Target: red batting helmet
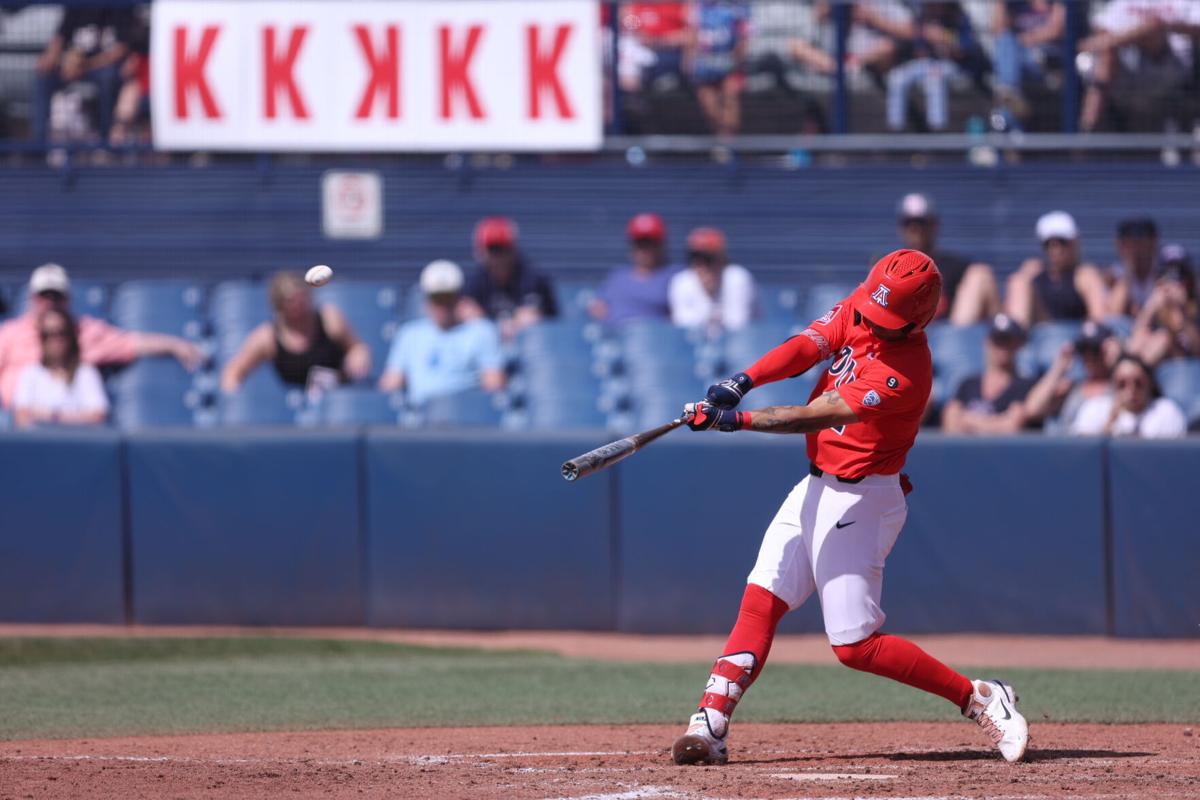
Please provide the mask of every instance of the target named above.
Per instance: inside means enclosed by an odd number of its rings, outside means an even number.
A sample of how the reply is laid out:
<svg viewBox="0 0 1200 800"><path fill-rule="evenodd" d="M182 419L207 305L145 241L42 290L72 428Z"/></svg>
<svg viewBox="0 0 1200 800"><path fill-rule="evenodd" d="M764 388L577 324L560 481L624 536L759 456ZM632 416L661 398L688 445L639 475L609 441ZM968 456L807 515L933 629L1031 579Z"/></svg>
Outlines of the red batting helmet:
<svg viewBox="0 0 1200 800"><path fill-rule="evenodd" d="M665 224L659 215L652 213L641 213L630 219L627 228L627 235L630 240L650 240L658 242L664 241L666 236Z"/></svg>
<svg viewBox="0 0 1200 800"><path fill-rule="evenodd" d="M476 249L481 251L490 246L498 246L511 247L515 244L517 237L516 225L508 218L498 216L485 218L478 223L475 229L474 236Z"/></svg>
<svg viewBox="0 0 1200 800"><path fill-rule="evenodd" d="M870 321L885 328L900 329L911 325L916 330L921 330L931 321L937 310L942 288L942 277L931 256L916 250L903 249L892 252L879 260L852 296L855 309Z"/></svg>

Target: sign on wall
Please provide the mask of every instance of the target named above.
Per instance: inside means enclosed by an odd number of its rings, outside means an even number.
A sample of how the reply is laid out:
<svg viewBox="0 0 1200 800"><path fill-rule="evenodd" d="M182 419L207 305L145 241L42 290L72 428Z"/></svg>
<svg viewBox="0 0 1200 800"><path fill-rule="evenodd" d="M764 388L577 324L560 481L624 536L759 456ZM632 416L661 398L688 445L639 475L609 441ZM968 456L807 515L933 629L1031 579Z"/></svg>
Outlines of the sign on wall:
<svg viewBox="0 0 1200 800"><path fill-rule="evenodd" d="M376 172L336 171L331 169L322 175L322 229L326 238L341 239L378 239L383 234L383 208L382 177Z"/></svg>
<svg viewBox="0 0 1200 800"><path fill-rule="evenodd" d="M600 146L602 129L599 11L596 0L470 0L347 2L252 0L160 0L152 5L151 98L155 147L163 149L352 151L585 150Z"/></svg>

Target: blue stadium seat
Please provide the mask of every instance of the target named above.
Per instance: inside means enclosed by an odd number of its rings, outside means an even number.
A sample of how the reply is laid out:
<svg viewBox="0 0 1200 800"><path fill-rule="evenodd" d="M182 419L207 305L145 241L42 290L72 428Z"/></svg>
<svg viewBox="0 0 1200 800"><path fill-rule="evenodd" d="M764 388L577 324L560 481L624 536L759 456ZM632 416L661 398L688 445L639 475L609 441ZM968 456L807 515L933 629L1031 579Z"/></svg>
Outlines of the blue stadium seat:
<svg viewBox="0 0 1200 800"><path fill-rule="evenodd" d="M217 358L221 364L234 354L248 333L258 324L270 320L271 314L266 287L262 284L245 281L228 281L218 284L214 289L209 300L209 313L217 343Z"/></svg>
<svg viewBox="0 0 1200 800"><path fill-rule="evenodd" d="M396 425L398 421L398 407L393 397L378 390L358 387L341 387L325 394L321 401L322 420L324 424L337 426L360 425Z"/></svg>
<svg viewBox="0 0 1200 800"><path fill-rule="evenodd" d="M194 282L175 280L138 280L119 284L113 295L111 317L115 325L133 330L162 333L198 340L205 336L204 311L204 289Z"/></svg>
<svg viewBox="0 0 1200 800"><path fill-rule="evenodd" d="M760 285L758 291L759 321L769 323L794 323L799 321L799 309L801 294L795 286L782 286ZM806 322L811 320L802 320Z"/></svg>
<svg viewBox="0 0 1200 800"><path fill-rule="evenodd" d="M981 372L983 367L983 346L989 327L985 324L966 326L954 326L944 322L937 322L927 328L934 366L933 397L936 403L941 404L951 397L963 379Z"/></svg>
<svg viewBox="0 0 1200 800"><path fill-rule="evenodd" d="M643 392L633 398L633 411L635 423L638 430L643 430L661 425L681 415L685 403L703 399L704 386L697 391L693 385L685 386L681 385Z"/></svg>
<svg viewBox="0 0 1200 800"><path fill-rule="evenodd" d="M71 312L76 317L89 316L105 320L109 320L109 290L105 284L95 281L76 279L71 279ZM21 285L16 303L19 313L23 313L28 307L28 283Z"/></svg>
<svg viewBox="0 0 1200 800"><path fill-rule="evenodd" d="M0 283L0 320L4 320L16 313L16 298L15 300L16 289L13 285L5 283Z"/></svg>
<svg viewBox="0 0 1200 800"><path fill-rule="evenodd" d="M108 384L113 404L113 420L117 426L127 429L170 426L192 426L195 413L202 404L201 394L194 389L192 376L173 358L166 357L141 358L110 379Z"/></svg>
<svg viewBox="0 0 1200 800"><path fill-rule="evenodd" d="M525 329L517 336L516 347L519 356L524 359L543 358L590 359L592 347L589 335L593 324L577 320L564 320L560 319L542 322Z"/></svg>
<svg viewBox="0 0 1200 800"><path fill-rule="evenodd" d="M796 320L786 321L760 321L741 330L728 333L723 341L723 372L731 373L744 370L758 360L762 355L780 344L796 332L799 327Z"/></svg>
<svg viewBox="0 0 1200 800"><path fill-rule="evenodd" d="M800 308L800 323L806 324L813 320L821 317L837 304L853 292L857 285L850 283L819 283L810 287L803 297Z"/></svg>
<svg viewBox="0 0 1200 800"><path fill-rule="evenodd" d="M318 304L330 304L340 308L354 329L370 349L372 358L372 379L382 373L391 341L399 325L398 311L400 300L400 290L395 284L376 282L335 281L314 292L314 302Z"/></svg>
<svg viewBox="0 0 1200 800"><path fill-rule="evenodd" d="M221 396L219 404L221 424L228 426L290 426L296 422L296 411L304 404L301 390L287 388L269 367L261 367L252 374L235 394Z"/></svg>
<svg viewBox="0 0 1200 800"><path fill-rule="evenodd" d="M405 322L420 318L424 316L424 310L425 296L418 285L413 285L403 296L399 308L400 317L402 322Z"/></svg>
<svg viewBox="0 0 1200 800"><path fill-rule="evenodd" d="M431 399L423 406L423 417L425 426L437 428L467 427L499 427L501 420L500 398L477 389L474 389Z"/></svg>
<svg viewBox="0 0 1200 800"><path fill-rule="evenodd" d="M578 282L558 281L555 288L560 317L567 320L586 320L591 318L588 309L591 302L595 297L599 282Z"/></svg>
<svg viewBox="0 0 1200 800"><path fill-rule="evenodd" d="M1018 368L1021 373L1031 377L1041 374L1051 365L1063 345L1075 341L1079 334L1082 323L1070 321L1041 322L1032 328L1029 334L1029 340L1018 356Z"/></svg>
<svg viewBox="0 0 1200 800"><path fill-rule="evenodd" d="M1156 371L1156 376L1164 395L1170 398L1180 405L1190 423L1200 422L1200 359L1175 359L1163 362Z"/></svg>

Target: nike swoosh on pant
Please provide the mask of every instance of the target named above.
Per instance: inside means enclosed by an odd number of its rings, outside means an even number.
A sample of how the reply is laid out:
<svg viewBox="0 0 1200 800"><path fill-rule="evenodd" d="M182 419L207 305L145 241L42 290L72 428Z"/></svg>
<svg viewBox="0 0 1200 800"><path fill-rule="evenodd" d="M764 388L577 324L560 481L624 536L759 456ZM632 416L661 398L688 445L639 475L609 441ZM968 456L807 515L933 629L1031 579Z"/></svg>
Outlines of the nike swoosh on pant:
<svg viewBox="0 0 1200 800"><path fill-rule="evenodd" d="M855 524L856 521L845 522L845 523L839 521L835 525L836 529L841 529L849 526Z"/></svg>

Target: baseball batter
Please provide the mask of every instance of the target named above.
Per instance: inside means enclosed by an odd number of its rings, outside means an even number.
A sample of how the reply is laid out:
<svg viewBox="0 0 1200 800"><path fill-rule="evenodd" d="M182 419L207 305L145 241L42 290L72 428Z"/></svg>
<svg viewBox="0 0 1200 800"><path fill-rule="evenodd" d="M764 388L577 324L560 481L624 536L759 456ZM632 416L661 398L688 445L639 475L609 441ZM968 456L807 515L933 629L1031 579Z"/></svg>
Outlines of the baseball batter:
<svg viewBox="0 0 1200 800"><path fill-rule="evenodd" d="M884 563L905 521L910 484L900 471L914 442L931 389L932 360L924 329L937 309L943 281L931 257L916 250L898 250L881 259L854 293L743 372L709 388L704 401L686 406L691 430L745 430L806 435L810 472L790 493L766 531L756 563L749 576L736 624L710 675L699 708L672 749L675 763L725 763L731 714L766 662L778 621L817 592L827 635L839 660L849 667L887 677L945 698L978 723L1008 762L1022 760L1029 740L1026 719L1018 712L1013 687L1001 681L967 679L903 638L879 632L886 618L880 604ZM737 412L738 401L753 387L795 376L831 358L806 405Z"/></svg>

